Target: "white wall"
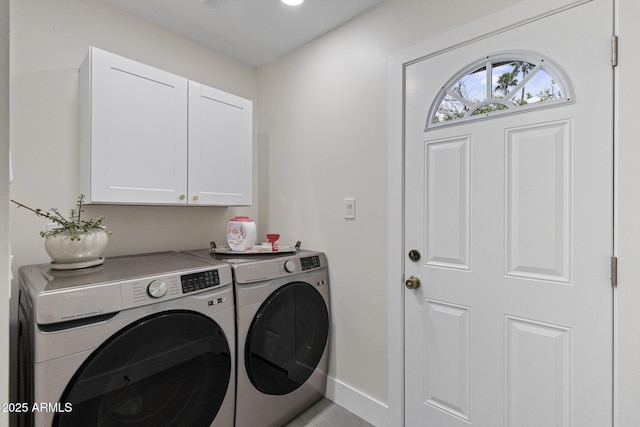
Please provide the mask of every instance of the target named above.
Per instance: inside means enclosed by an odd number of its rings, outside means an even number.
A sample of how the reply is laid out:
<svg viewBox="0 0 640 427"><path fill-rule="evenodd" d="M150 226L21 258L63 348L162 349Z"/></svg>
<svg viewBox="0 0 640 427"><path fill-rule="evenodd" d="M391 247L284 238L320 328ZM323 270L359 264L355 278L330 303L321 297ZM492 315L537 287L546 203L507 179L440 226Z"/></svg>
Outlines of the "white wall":
<svg viewBox="0 0 640 427"><path fill-rule="evenodd" d="M422 0L389 0L345 25L289 55L259 70L259 141L261 158L268 163L267 185L261 194L261 218L275 232L279 232L289 239L301 239L304 247L322 250L327 253L330 269L333 328L331 338L330 380L329 397L376 425L391 424L384 409L389 401L387 376L388 350L387 307L387 86L389 56L401 49L518 1L512 0L429 2ZM356 220L344 220L343 201L345 197L356 197Z"/></svg>
<svg viewBox="0 0 640 427"><path fill-rule="evenodd" d="M42 208L58 207L65 212L75 205L78 192L78 69L91 44L255 101L257 97L256 70L95 0L21 0L11 2L11 135L15 180L11 190L11 197L26 204ZM106 256L162 250L206 247L211 239L225 240L226 221L238 210L256 216L257 207L240 209L210 207L88 206L87 213L107 215L106 225L113 231ZM16 265L49 261L38 233L47 221L11 206L11 238L14 248Z"/></svg>
<svg viewBox="0 0 640 427"><path fill-rule="evenodd" d="M9 346L7 345L9 338L9 288L10 284L8 278L9 270L8 261L9 224L7 220L8 216L8 207L9 189L8 180L9 120L9 0L0 0L0 344L0 373L7 373L9 369ZM0 403L9 402L9 388L8 375L0 375ZM8 427L8 414L0 412L0 427Z"/></svg>
<svg viewBox="0 0 640 427"><path fill-rule="evenodd" d="M255 101L257 97L256 69L241 64L176 35L95 0L20 0L11 2L11 136L15 179L11 189L11 197L23 203L46 209L56 207L65 212L75 205L78 192L78 69L91 44ZM225 241L226 222L238 210L212 207L165 207L91 206L86 209L89 215L107 215L106 225L113 231L106 256L162 250L207 247L210 240ZM11 240L14 246L15 266L48 261L38 232L47 221L11 206ZM250 215L257 215L257 207L239 210Z"/></svg>

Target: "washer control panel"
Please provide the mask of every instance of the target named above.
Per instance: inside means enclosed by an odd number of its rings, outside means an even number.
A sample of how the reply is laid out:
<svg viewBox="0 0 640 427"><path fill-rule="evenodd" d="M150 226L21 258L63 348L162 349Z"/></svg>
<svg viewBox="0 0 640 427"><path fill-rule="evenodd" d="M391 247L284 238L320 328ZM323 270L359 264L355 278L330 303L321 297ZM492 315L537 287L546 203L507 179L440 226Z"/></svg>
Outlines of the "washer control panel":
<svg viewBox="0 0 640 427"><path fill-rule="evenodd" d="M210 270L184 275L181 276L182 291L184 294L220 285L220 279L218 270Z"/></svg>
<svg viewBox="0 0 640 427"><path fill-rule="evenodd" d="M159 276L144 277L128 281L122 282L120 287L122 298L122 308L131 308L173 299L200 292L223 285L230 284L232 280L231 269L227 266L218 266L214 268L201 268L197 270Z"/></svg>

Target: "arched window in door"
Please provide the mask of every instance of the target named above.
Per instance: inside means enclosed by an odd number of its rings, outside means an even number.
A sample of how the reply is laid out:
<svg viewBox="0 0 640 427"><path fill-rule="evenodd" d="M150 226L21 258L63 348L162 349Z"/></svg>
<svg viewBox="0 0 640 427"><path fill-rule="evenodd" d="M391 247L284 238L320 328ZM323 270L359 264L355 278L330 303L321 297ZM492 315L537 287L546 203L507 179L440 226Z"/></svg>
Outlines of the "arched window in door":
<svg viewBox="0 0 640 427"><path fill-rule="evenodd" d="M485 57L464 68L445 84L439 92L429 112L427 128L464 120L483 118L501 114L526 111L532 108L542 108L570 102L574 99L573 89L569 79L563 70L547 58L531 52L504 52Z"/></svg>

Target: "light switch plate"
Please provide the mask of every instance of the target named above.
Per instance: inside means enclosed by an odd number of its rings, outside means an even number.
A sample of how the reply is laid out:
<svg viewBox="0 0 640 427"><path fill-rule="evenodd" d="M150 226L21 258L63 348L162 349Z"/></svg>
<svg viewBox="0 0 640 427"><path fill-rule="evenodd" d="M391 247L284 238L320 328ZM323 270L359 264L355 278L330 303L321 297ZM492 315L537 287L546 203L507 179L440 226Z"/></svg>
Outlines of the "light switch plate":
<svg viewBox="0 0 640 427"><path fill-rule="evenodd" d="M354 198L345 198L344 201L344 208L345 214L344 218L347 219L355 219L355 205L356 199Z"/></svg>

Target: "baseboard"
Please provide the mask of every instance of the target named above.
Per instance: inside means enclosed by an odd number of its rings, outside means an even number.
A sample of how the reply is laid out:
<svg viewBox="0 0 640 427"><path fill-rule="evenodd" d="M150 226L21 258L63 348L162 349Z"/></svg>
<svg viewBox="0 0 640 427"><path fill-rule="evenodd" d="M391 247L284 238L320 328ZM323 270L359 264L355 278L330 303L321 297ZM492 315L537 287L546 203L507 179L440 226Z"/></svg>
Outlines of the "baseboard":
<svg viewBox="0 0 640 427"><path fill-rule="evenodd" d="M332 377L327 377L327 384L326 397L330 400L343 407L349 411L373 425L379 427L388 426L388 406L342 382Z"/></svg>

